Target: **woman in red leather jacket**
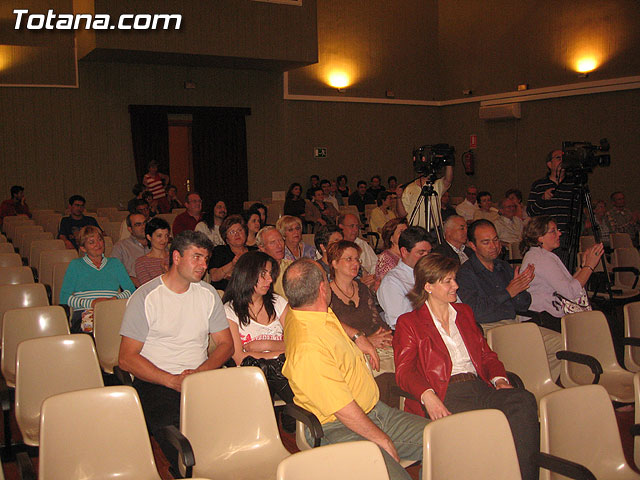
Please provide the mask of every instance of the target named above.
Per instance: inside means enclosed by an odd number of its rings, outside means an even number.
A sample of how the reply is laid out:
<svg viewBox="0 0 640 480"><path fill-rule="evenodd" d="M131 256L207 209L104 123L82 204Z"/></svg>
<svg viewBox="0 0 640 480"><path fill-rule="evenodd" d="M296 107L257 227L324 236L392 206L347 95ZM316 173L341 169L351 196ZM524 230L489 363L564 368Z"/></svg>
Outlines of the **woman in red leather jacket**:
<svg viewBox="0 0 640 480"><path fill-rule="evenodd" d="M437 254L431 254L421 259L414 268L415 284L409 295L415 310L399 317L393 341L397 384L420 401L406 400L405 411L424 416L423 405L429 417L434 420L459 412L487 408L499 409L505 414L512 430L523 479L535 479L539 477L534 457L539 448L539 430L535 397L525 390L512 388L507 379L504 367L495 353L490 349L477 325L471 308L467 304L456 303L458 286L455 279L458 263L451 259Z"/></svg>

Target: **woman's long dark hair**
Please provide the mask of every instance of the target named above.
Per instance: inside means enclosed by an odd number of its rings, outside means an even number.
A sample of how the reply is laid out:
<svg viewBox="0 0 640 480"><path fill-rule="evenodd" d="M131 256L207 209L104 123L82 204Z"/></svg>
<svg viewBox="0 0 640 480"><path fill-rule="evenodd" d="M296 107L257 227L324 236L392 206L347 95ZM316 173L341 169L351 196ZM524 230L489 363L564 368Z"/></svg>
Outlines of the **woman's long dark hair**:
<svg viewBox="0 0 640 480"><path fill-rule="evenodd" d="M214 209L218 202L223 201L222 199L216 199L208 205L208 207L202 217L201 221L203 221L210 230L213 230L215 226Z"/></svg>
<svg viewBox="0 0 640 480"><path fill-rule="evenodd" d="M298 198L303 198L304 193L303 193L301 184L295 182L290 185L286 194L286 199L293 199L293 195L292 191L296 186L301 188L300 189L300 194Z"/></svg>
<svg viewBox="0 0 640 480"><path fill-rule="evenodd" d="M249 314L249 307L252 301L252 297L259 278L262 271L269 262L271 266L271 276L273 281L267 292L263 297L263 304L270 320L274 318L276 314L274 304L275 300L273 290L273 284L279 273L279 265L273 258L265 253L258 251L249 251L241 256L234 267L232 275L223 297L223 303L232 302L232 307L238 318L241 326L245 326L249 325L251 318Z"/></svg>

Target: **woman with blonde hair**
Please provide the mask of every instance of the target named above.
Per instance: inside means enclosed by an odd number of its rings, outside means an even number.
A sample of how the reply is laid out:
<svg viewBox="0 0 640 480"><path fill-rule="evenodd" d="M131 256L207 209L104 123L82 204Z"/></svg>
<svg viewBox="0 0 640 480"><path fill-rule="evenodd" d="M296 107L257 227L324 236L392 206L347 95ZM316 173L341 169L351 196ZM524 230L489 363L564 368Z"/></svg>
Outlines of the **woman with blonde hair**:
<svg viewBox="0 0 640 480"><path fill-rule="evenodd" d="M319 256L314 246L305 244L302 240L302 221L296 216L286 215L277 220L276 227L283 237L285 242L285 259L293 261L303 257L315 259Z"/></svg>

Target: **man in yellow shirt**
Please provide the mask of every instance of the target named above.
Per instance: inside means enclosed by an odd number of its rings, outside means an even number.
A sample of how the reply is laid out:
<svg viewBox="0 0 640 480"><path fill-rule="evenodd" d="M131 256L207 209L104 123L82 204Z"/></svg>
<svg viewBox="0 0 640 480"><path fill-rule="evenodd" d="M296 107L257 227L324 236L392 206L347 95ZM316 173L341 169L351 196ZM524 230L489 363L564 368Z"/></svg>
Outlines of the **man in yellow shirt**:
<svg viewBox="0 0 640 480"><path fill-rule="evenodd" d="M349 337L330 308L331 290L323 269L311 259L299 259L285 271L283 285L289 301L290 310L286 318L284 331L286 360L283 370L295 395L294 402L315 414L323 426L324 434L322 444L369 439L381 448L391 480L410 479L409 475L398 463L400 459L422 460L422 435L427 419L394 409L379 401L379 391L366 362L363 352L371 355L371 363L376 369L378 360L374 348L361 332L355 332Z"/></svg>

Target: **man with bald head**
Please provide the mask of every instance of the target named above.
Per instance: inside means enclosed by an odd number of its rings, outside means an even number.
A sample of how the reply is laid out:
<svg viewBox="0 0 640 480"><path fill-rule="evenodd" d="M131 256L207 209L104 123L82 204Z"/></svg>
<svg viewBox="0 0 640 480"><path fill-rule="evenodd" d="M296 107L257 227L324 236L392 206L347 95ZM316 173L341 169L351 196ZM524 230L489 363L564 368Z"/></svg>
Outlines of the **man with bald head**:
<svg viewBox="0 0 640 480"><path fill-rule="evenodd" d="M274 281L274 290L277 294L286 298L283 286L283 275L288 266L292 263L291 260L284 259L285 251L285 245L283 237L275 227L271 226L265 226L256 233L256 244L261 251L269 255L279 263L279 275Z"/></svg>
<svg viewBox="0 0 640 480"><path fill-rule="evenodd" d="M457 261L462 264L468 260L469 251L465 251L467 239L467 222L461 215L450 215L444 223L444 242L436 247L434 251Z"/></svg>
<svg viewBox="0 0 640 480"><path fill-rule="evenodd" d="M321 440L322 445L342 442L368 440L378 445L382 453L391 480L407 480L411 478L399 463L400 459L422 460L422 433L429 420L390 407L379 400L379 390L366 362L364 353L375 355L375 350L365 336L357 333L350 339L330 307L331 289L323 269L311 259L304 258L295 261L284 274L284 288L289 300L290 309L286 317L284 334L286 360L283 370L295 395L294 403L314 413L322 425L324 434Z"/></svg>

